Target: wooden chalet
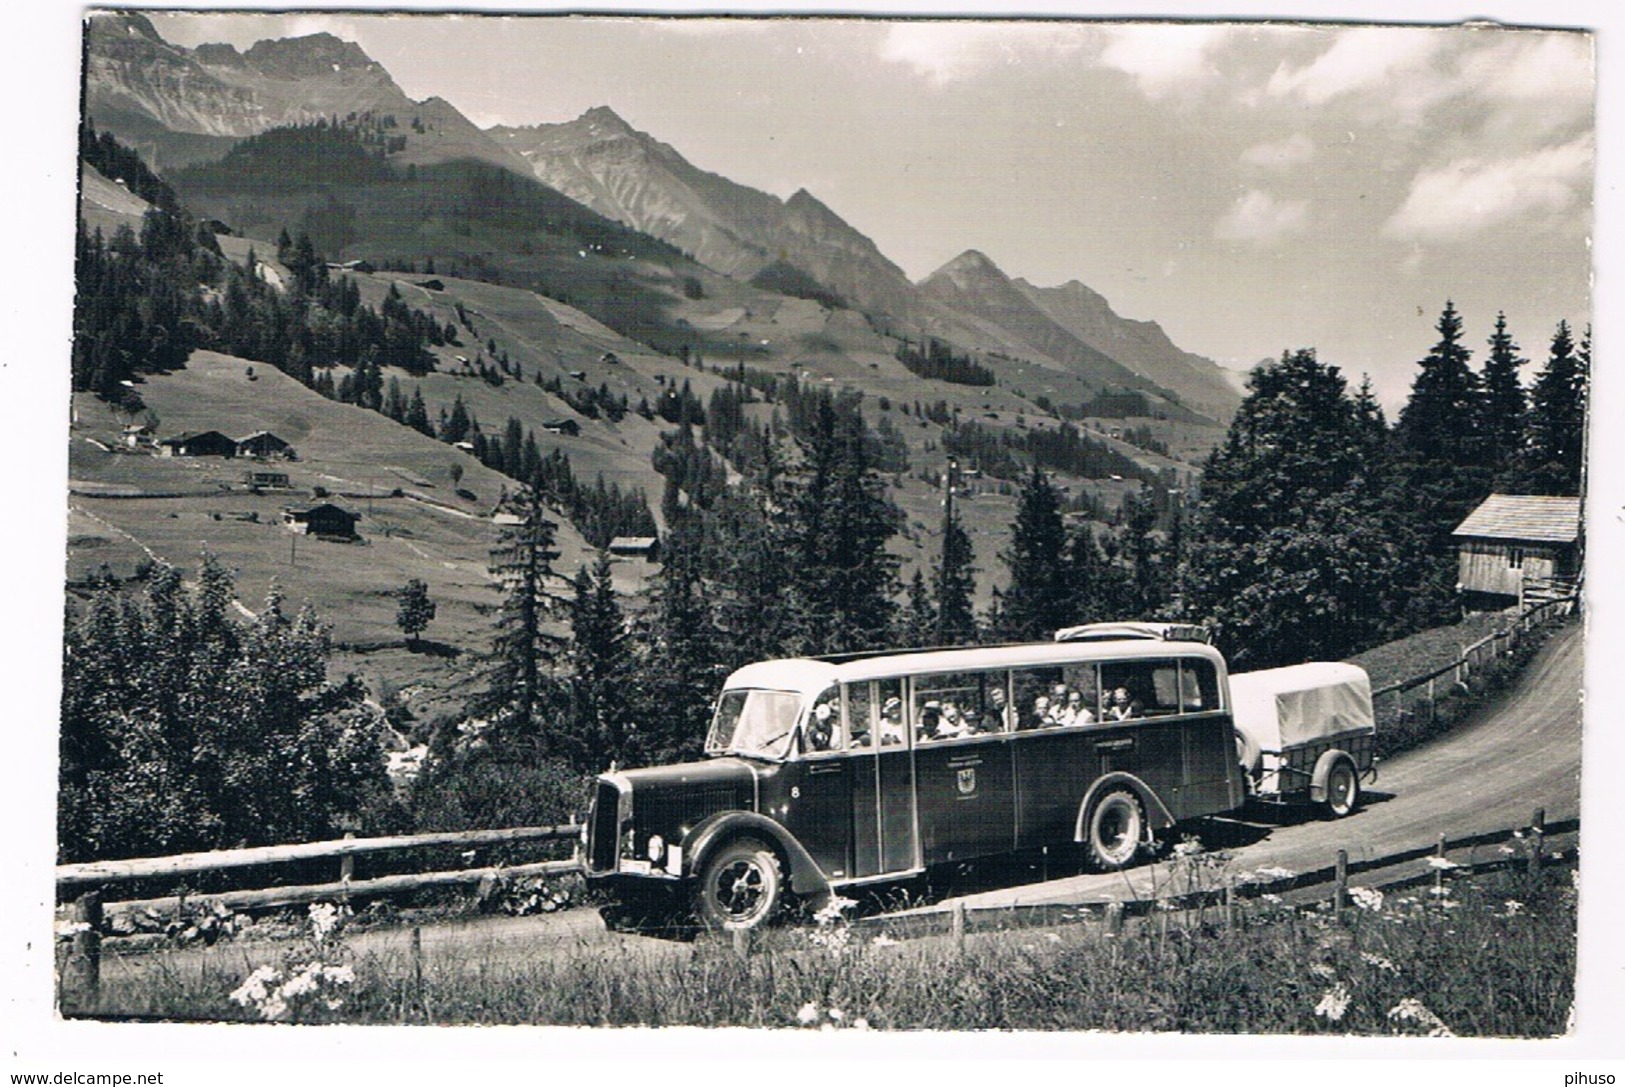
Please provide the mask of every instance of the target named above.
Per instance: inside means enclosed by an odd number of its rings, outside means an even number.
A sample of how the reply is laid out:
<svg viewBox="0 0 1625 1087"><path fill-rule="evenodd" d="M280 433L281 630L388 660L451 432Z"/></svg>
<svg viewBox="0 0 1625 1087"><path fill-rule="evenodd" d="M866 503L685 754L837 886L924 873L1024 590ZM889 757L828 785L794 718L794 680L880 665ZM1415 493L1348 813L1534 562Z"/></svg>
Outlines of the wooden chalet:
<svg viewBox="0 0 1625 1087"><path fill-rule="evenodd" d="M236 455L247 457L266 457L277 456L292 457L292 447L288 442L268 431L261 430L236 440Z"/></svg>
<svg viewBox="0 0 1625 1087"><path fill-rule="evenodd" d="M161 440L157 444L161 456L193 457L208 456L235 457L237 450L237 442L218 431L210 430L201 432L186 432Z"/></svg>
<svg viewBox="0 0 1625 1087"><path fill-rule="evenodd" d="M290 475L286 472L255 468L245 472L243 478L245 485L252 489L286 489L291 486Z"/></svg>
<svg viewBox="0 0 1625 1087"><path fill-rule="evenodd" d="M1577 497L1492 494L1455 529L1452 536L1458 541L1458 587L1468 607L1503 608L1569 594L1577 584L1581 570L1581 499Z"/></svg>
<svg viewBox="0 0 1625 1087"><path fill-rule="evenodd" d="M347 540L353 540L359 538L355 526L361 515L347 510L335 504L325 503L307 507L288 507L284 509L284 524L292 531L300 534Z"/></svg>
<svg viewBox="0 0 1625 1087"><path fill-rule="evenodd" d="M548 433L572 436L577 436L580 432L580 425L573 419L565 418L547 419L542 424L542 429Z"/></svg>

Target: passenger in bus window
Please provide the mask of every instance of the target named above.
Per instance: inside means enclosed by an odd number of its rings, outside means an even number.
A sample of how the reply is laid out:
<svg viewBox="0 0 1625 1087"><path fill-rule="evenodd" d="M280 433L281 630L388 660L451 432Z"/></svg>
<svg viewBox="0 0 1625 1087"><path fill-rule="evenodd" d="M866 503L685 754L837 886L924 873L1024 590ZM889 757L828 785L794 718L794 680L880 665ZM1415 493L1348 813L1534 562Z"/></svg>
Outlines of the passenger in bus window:
<svg viewBox="0 0 1625 1087"><path fill-rule="evenodd" d="M934 740L939 738L942 709L940 702L934 701L928 701L922 706L917 719L916 742Z"/></svg>
<svg viewBox="0 0 1625 1087"><path fill-rule="evenodd" d="M937 733L938 737L947 739L964 737L970 733L971 729L969 724L964 718L957 704L951 701L944 701L941 707L941 714Z"/></svg>
<svg viewBox="0 0 1625 1087"><path fill-rule="evenodd" d="M1045 695L1041 694L1035 697L1032 709L1032 716L1026 727L1032 729L1049 727L1053 723L1050 713L1050 699Z"/></svg>
<svg viewBox="0 0 1625 1087"><path fill-rule="evenodd" d="M1119 721L1143 716L1143 705L1139 700L1132 697L1127 687L1119 686L1112 690L1111 703L1107 714L1108 719Z"/></svg>
<svg viewBox="0 0 1625 1087"><path fill-rule="evenodd" d="M880 730L882 746L903 745L905 738L902 721L902 700L897 697L888 697L882 705Z"/></svg>
<svg viewBox="0 0 1625 1087"><path fill-rule="evenodd" d="M1092 724L1095 720L1093 713L1083 702L1083 693L1074 688L1069 690L1067 698L1067 712L1071 718L1070 723L1080 725Z"/></svg>
<svg viewBox="0 0 1625 1087"><path fill-rule="evenodd" d="M1002 685L989 688L989 703L988 710L983 719L984 731L994 732L1011 730L1014 726L1013 713Z"/></svg>
<svg viewBox="0 0 1625 1087"><path fill-rule="evenodd" d="M834 704L827 701L821 701L815 707L807 729L808 750L820 752L840 749L839 723Z"/></svg>

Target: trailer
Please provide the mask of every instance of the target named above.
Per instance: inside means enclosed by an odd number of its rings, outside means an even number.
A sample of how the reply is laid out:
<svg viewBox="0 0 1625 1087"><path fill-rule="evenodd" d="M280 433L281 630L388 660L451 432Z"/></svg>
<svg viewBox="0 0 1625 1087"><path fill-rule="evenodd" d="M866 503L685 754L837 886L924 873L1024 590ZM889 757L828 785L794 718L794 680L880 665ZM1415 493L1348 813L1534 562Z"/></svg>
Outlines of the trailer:
<svg viewBox="0 0 1625 1087"><path fill-rule="evenodd" d="M1230 686L1238 757L1248 784L1250 798L1269 803L1308 802L1321 805L1333 817L1343 817L1358 808L1363 783L1376 781L1375 728L1369 678L1364 670L1352 664L1315 662L1230 676Z"/></svg>

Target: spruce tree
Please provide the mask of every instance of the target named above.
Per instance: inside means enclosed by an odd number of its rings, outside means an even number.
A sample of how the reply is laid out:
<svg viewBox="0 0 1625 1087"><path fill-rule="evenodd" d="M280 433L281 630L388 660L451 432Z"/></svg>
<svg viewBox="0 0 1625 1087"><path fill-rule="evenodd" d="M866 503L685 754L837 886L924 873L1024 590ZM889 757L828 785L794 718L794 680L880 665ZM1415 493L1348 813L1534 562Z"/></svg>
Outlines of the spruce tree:
<svg viewBox="0 0 1625 1087"><path fill-rule="evenodd" d="M486 692L477 707L491 718L499 739L546 744L541 729L547 712L552 706L554 693L545 685L561 639L546 629L546 622L553 609L553 598L547 583L559 554L554 547L556 523L549 519L541 497L529 486L521 486L508 498L508 509L519 518L518 524L503 526L491 551L491 571L504 593L489 658Z"/></svg>
<svg viewBox="0 0 1625 1087"><path fill-rule="evenodd" d="M566 756L579 771L598 772L614 762L624 762L628 755L624 728L632 666L625 619L613 588L611 564L607 551L601 551L592 568L582 567L572 584L569 660L570 725L566 739Z"/></svg>
<svg viewBox="0 0 1625 1087"><path fill-rule="evenodd" d="M936 622L935 640L938 645L970 644L976 640L977 633L973 602L975 583L974 555L971 542L950 502L945 507L942 530L942 551L933 573L932 592Z"/></svg>
<svg viewBox="0 0 1625 1087"><path fill-rule="evenodd" d="M1519 489L1527 493L1555 495L1580 495L1583 478L1590 356L1589 329L1577 351L1567 321L1560 322L1552 339L1549 355L1531 390L1529 417L1529 442L1521 471L1518 475Z"/></svg>
<svg viewBox="0 0 1625 1087"><path fill-rule="evenodd" d="M1057 493L1045 473L1035 464L1023 483L1009 547L1002 557L1011 574L1002 598L1003 629L1000 636L1014 640L1049 638L1057 628L1071 624L1074 611L1065 563L1066 536Z"/></svg>
<svg viewBox="0 0 1625 1087"><path fill-rule="evenodd" d="M1494 332L1488 341L1490 349L1485 361L1482 378L1483 392L1481 430L1486 444L1486 461L1492 472L1499 474L1507 472L1520 462L1524 446L1527 403L1518 370L1529 360L1518 356L1519 348L1507 329L1505 314L1501 312L1497 316Z"/></svg>

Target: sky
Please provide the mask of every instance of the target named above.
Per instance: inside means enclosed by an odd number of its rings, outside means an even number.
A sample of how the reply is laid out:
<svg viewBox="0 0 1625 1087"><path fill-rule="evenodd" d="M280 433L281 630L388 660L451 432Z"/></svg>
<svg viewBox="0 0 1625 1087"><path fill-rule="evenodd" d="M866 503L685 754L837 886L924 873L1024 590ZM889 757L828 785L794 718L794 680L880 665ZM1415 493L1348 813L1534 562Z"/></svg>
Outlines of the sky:
<svg viewBox="0 0 1625 1087"><path fill-rule="evenodd" d="M703 168L783 197L806 187L918 280L971 247L1040 287L1081 279L1129 318L1158 320L1180 346L1238 368L1306 346L1355 377L1368 371L1390 409L1402 403L1447 298L1463 313L1467 340L1480 360L1498 310L1537 364L1559 320L1588 323L1595 134L1592 36L1575 30L1272 23L819 19L633 19L610 17L344 14L154 14L160 34L181 46L328 32L357 43L414 98L444 97L480 125L561 122L604 104Z"/></svg>

